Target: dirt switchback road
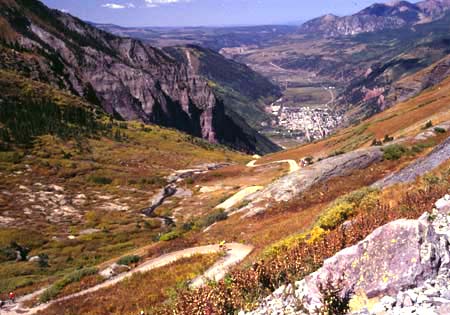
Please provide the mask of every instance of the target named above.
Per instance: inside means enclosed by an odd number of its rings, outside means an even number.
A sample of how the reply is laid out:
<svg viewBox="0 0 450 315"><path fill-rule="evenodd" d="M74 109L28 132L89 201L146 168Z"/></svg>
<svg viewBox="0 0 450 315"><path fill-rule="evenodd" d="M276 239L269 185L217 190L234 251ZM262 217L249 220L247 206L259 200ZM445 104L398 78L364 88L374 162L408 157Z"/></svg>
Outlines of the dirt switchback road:
<svg viewBox="0 0 450 315"><path fill-rule="evenodd" d="M9 305L2 309L0 314L5 315L25 315L34 314L45 309L55 303L60 302L85 295L116 284L128 278L134 274L146 272L154 269L168 265L182 258L187 258L199 254L208 254L217 253L222 250L219 245L209 245L190 248L163 255L157 258L148 261L140 265L131 271L124 273L102 283L80 292L31 308L24 307L23 303L35 297L38 293L42 293L42 290L20 298L15 305ZM225 245L227 250L225 255L209 269L204 275L193 280L192 287L198 287L202 285L205 279L210 279L219 280L224 277L230 267L240 262L253 251L253 246L235 243L230 243Z"/></svg>

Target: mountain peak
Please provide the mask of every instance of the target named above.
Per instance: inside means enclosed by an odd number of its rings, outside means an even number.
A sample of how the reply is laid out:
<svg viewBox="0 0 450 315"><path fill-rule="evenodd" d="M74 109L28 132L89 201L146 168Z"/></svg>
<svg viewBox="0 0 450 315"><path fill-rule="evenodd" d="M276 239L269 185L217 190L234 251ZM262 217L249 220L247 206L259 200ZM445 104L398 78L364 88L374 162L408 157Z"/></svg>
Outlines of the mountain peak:
<svg viewBox="0 0 450 315"><path fill-rule="evenodd" d="M445 13L450 9L450 0L427 0L414 4L407 1L395 0L384 3L375 3L355 14L349 16L339 17L330 14L310 21L305 23L301 26L301 32L309 32L313 34L322 34L326 36L332 36L353 35L361 33L372 32L387 29L395 29L407 26L412 26L416 24L430 22L442 18Z"/></svg>

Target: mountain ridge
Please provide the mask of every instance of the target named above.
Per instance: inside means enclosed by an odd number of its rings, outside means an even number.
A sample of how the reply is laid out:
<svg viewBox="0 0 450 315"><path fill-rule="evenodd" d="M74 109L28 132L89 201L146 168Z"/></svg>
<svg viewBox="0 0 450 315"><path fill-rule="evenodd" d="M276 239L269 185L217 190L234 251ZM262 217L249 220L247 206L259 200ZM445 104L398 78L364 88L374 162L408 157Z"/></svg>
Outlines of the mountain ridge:
<svg viewBox="0 0 450 315"><path fill-rule="evenodd" d="M376 3L352 15L340 17L330 14L319 17L306 22L300 26L300 33L319 35L330 37L354 35L363 33L379 31L387 29L395 29L407 26L412 26L437 20L442 17L444 13L450 9L450 1L446 0L425 0L414 4L407 1L397 1L389 3Z"/></svg>
<svg viewBox="0 0 450 315"><path fill-rule="evenodd" d="M254 131L249 126L236 124L226 113L222 102L218 100L205 79L192 73L186 65L179 63L160 50L133 39L121 38L97 29L72 16L56 10L50 10L37 0L3 0L0 4L3 8L2 23L4 49L2 51L10 62L2 62L2 68L17 70L29 74L32 78L50 83L101 104L108 113L127 120L141 120L147 123L152 122L168 127L172 127L212 142L227 144L237 149L249 152L266 153L276 151L278 147Z"/></svg>

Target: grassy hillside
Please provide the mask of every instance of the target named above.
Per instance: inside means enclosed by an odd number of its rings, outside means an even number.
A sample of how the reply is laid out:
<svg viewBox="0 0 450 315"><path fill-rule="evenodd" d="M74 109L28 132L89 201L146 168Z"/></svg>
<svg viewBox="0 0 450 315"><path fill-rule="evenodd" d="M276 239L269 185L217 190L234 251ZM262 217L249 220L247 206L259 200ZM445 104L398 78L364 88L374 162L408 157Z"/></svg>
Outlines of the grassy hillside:
<svg viewBox="0 0 450 315"><path fill-rule="evenodd" d="M241 163L248 160L247 156L176 131L142 123L117 121L108 116L96 106L44 84L29 80L15 74L2 71L0 77L0 128L1 132L0 173L0 292L21 288L28 291L41 284L77 269L94 266L103 261L120 255L126 251L156 242L160 235L170 231L171 227L164 224L157 218L145 218L140 215L140 210L149 206L151 197L167 183L165 177L177 169L189 168L204 163L218 162ZM49 258L46 264L24 261L16 262L15 252L19 248L26 249L28 256L44 255Z"/></svg>
<svg viewBox="0 0 450 315"><path fill-rule="evenodd" d="M222 240L247 243L256 247L251 256L222 281L209 283L206 287L197 291L187 290L185 281L202 272L216 257L195 257L119 284L109 289L53 305L42 314L59 314L64 310L101 313L106 309L112 313L136 314L141 308L165 314L204 314L207 304L213 301L215 313L228 314L240 309L251 309L264 296L281 284L299 279L319 267L323 260L342 248L354 244L381 224L402 217L413 218L430 209L431 204L449 190L449 163L409 185L398 186L381 191L368 188L372 183L402 168L423 156L448 137L448 132L440 132L429 139L404 143L382 160L362 169L315 184L305 193L285 202L270 202L265 212L249 219L241 214L228 215L215 207L246 187L269 185L287 173L287 163L264 164L289 158L297 161L309 156L316 160L373 145L373 141L417 135L430 126L450 120L450 78L411 99L356 125L341 131L325 140L264 157L256 162L261 167L246 167L249 157L172 130L139 123L114 120L96 106L44 84L35 82L10 72L0 72L0 268L0 293L15 289L19 295L50 285L53 291L40 296L41 301L85 289L102 281L95 271L118 261L129 261L132 267L138 257L142 261L179 249L206 244L216 244ZM209 162L228 162L234 165L188 178L178 184L182 190L156 210L154 217L142 217L141 209L148 207L154 194L166 184L165 176L177 170ZM342 233L339 224L351 217L358 222L346 233ZM231 210L236 210L246 205L243 201ZM126 298L130 289L134 292L133 299ZM167 224L166 217L172 217L175 221ZM25 256L39 258L27 262ZM152 291L156 285L160 292ZM166 273L172 277L161 278Z"/></svg>
<svg viewBox="0 0 450 315"><path fill-rule="evenodd" d="M260 296L265 296L280 284L299 279L317 268L323 260L342 248L354 244L381 224L401 217L414 218L430 208L431 204L449 190L448 163L410 185L400 185L380 191L368 188L372 183L400 169L428 153L435 146L448 137L448 133L440 133L427 140L404 144L406 151L395 159L386 158L365 169L355 170L345 176L333 178L315 185L306 192L287 202L271 203L266 212L255 217L245 218L240 213L223 218L206 231L204 222L220 215L216 206L244 187L256 185L267 185L287 173L284 164L270 164L254 168L236 165L202 174L185 181L183 188L193 191L190 197L173 197L156 212L162 215L171 215L178 221L164 240L144 246L145 241L139 239L137 232L149 226L130 215L127 227L120 229L106 217L88 216L90 224L106 225L117 238L120 231L133 232L133 245L120 243L109 256L119 256L126 251L128 255L138 254L142 257L157 257L163 253L197 245L218 243L223 240L247 243L255 246L255 250L242 266L237 267L225 280L218 283L213 282L201 290L191 291L179 286L173 297L166 300L165 310L160 310L164 315L175 308L177 314L203 314L207 303L214 300L213 308L219 314L225 314L238 309L250 309L255 306ZM435 124L449 119L448 96L449 80L437 87L427 91L410 101L397 105L388 111L321 142L262 158L257 164L288 158L298 160L309 155L316 158L330 155L338 149L349 150L371 145L372 139L384 137L384 130L395 137L404 135L413 136L421 132L429 119ZM107 291L94 293L86 303L83 297L75 298L52 306L46 311L57 314L63 309L77 310L80 305L86 310L90 309L101 310L110 307L115 311L122 308L131 314L139 310L139 305L129 306L125 300L107 298ZM349 233L342 233L339 224L352 217L362 224L355 224ZM82 237L100 242L102 233ZM103 261L106 256L102 248L97 250ZM149 304L142 304L147 311L154 310ZM67 251L75 250L67 240ZM138 199L138 195L129 193L129 197ZM166 272L172 272L178 269L170 267ZM413 145L422 148L414 152ZM91 305L93 298L96 302L95 307ZM53 252L50 257L57 256ZM135 250L140 245L144 247Z"/></svg>

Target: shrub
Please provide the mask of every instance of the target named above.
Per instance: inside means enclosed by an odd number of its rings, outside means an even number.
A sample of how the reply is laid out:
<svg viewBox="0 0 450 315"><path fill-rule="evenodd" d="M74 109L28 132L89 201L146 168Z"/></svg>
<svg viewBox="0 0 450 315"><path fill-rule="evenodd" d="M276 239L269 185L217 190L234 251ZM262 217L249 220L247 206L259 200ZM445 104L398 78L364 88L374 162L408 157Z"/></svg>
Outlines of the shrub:
<svg viewBox="0 0 450 315"><path fill-rule="evenodd" d="M441 178L431 173L428 173L423 176L424 183L425 182L428 186L436 185L440 183L441 182Z"/></svg>
<svg viewBox="0 0 450 315"><path fill-rule="evenodd" d="M446 130L445 129L440 127L436 127L435 129L434 127L434 131L437 133L446 133Z"/></svg>
<svg viewBox="0 0 450 315"><path fill-rule="evenodd" d="M130 255L122 257L117 261L118 266L119 265L123 265L127 266L138 263L140 261L141 257L137 255Z"/></svg>
<svg viewBox="0 0 450 315"><path fill-rule="evenodd" d="M17 152L0 152L0 162L4 162L16 164L20 162L23 157L23 155Z"/></svg>
<svg viewBox="0 0 450 315"><path fill-rule="evenodd" d="M166 233L159 238L160 241L170 241L178 238L182 236L182 232L180 231L175 231L177 230Z"/></svg>
<svg viewBox="0 0 450 315"><path fill-rule="evenodd" d="M427 129L432 127L433 125L432 121L431 120L427 122L422 129Z"/></svg>
<svg viewBox="0 0 450 315"><path fill-rule="evenodd" d="M12 241L10 247L19 254L18 257L22 261L27 261L27 257L30 251L30 249L24 246L19 245L19 244L14 241Z"/></svg>
<svg viewBox="0 0 450 315"><path fill-rule="evenodd" d="M333 229L348 219L352 215L355 213L354 204L344 201L333 206L326 211L326 213L319 218L318 225L320 228L327 229Z"/></svg>
<svg viewBox="0 0 450 315"><path fill-rule="evenodd" d="M98 269L93 267L89 267L91 268L86 268L75 271L67 275L62 279L57 281L50 287L43 292L40 297L40 301L44 303L49 301L56 297L65 287L72 283L79 282L83 278L89 276L94 275L98 273Z"/></svg>
<svg viewBox="0 0 450 315"><path fill-rule="evenodd" d="M151 176L153 177L145 178L141 179L140 182L141 184L146 185L146 184L150 185L159 186L163 186L167 184L167 180L164 178L160 176Z"/></svg>
<svg viewBox="0 0 450 315"><path fill-rule="evenodd" d="M44 254L39 254L38 257L39 258L37 262L39 267L41 268L45 268L49 267L49 256L47 254L43 253Z"/></svg>
<svg viewBox="0 0 450 315"><path fill-rule="evenodd" d="M383 155L384 159L389 160L397 160L399 159L409 151L404 147L403 146L396 144L392 144L394 145L390 145L383 149Z"/></svg>
<svg viewBox="0 0 450 315"><path fill-rule="evenodd" d="M392 142L394 139L395 138L388 135L385 135L384 140L383 138L383 143L385 143Z"/></svg>
<svg viewBox="0 0 450 315"><path fill-rule="evenodd" d="M369 210L375 207L378 201L378 190L373 188L362 188L337 199L332 205L325 210L323 215L319 219L318 226L324 229L333 229L342 223L356 213L355 209L360 208L363 210Z"/></svg>
<svg viewBox="0 0 450 315"><path fill-rule="evenodd" d="M341 155L345 153L345 152L341 150L336 150L338 151L335 151L328 155L328 157L333 157Z"/></svg>
<svg viewBox="0 0 450 315"><path fill-rule="evenodd" d="M353 295L353 291L345 288L343 277L339 278L337 281L333 281L330 276L324 283L318 283L318 289L321 296L321 301L322 307L316 310L316 314L321 315L343 315L347 314L350 310L350 301Z"/></svg>
<svg viewBox="0 0 450 315"><path fill-rule="evenodd" d="M89 176L89 181L99 185L107 185L111 184L113 180L111 178L100 176L91 176L90 178Z"/></svg>
<svg viewBox="0 0 450 315"><path fill-rule="evenodd" d="M6 247L4 248L0 248L0 262L12 261L17 259L17 251L10 247Z"/></svg>
<svg viewBox="0 0 450 315"><path fill-rule="evenodd" d="M207 227L217 222L226 220L228 218L228 214L222 209L219 209L215 211L207 216L204 220L204 221L203 225Z"/></svg>
<svg viewBox="0 0 450 315"><path fill-rule="evenodd" d="M309 239L305 242L308 244L312 244L320 239L322 239L327 233L323 228L316 226L311 230L311 231L309 234Z"/></svg>

